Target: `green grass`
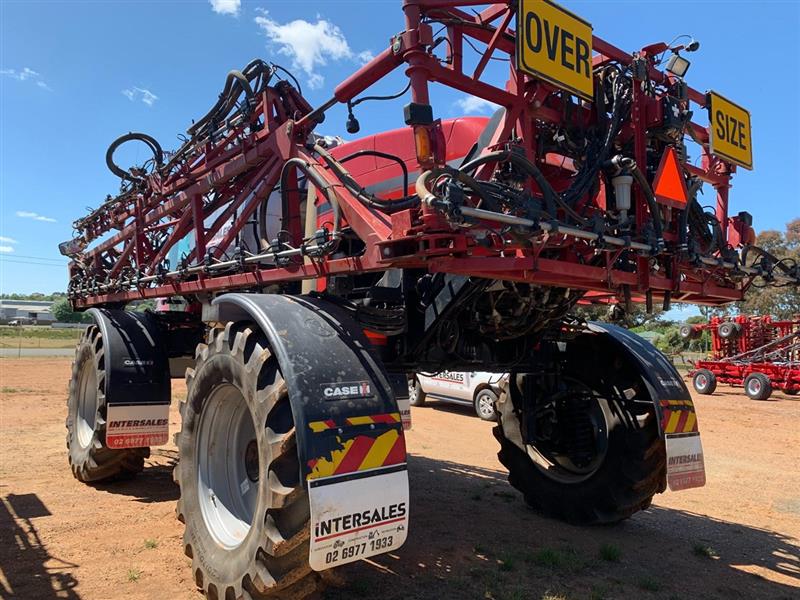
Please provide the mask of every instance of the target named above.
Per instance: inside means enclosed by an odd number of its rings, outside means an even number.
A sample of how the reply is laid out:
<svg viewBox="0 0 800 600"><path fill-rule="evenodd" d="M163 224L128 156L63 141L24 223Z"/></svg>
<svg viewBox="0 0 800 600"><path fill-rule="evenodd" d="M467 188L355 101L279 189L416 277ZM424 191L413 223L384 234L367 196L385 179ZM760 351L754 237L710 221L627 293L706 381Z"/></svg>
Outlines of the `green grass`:
<svg viewBox="0 0 800 600"><path fill-rule="evenodd" d="M132 568L127 570L127 580L130 582L136 582L140 579L141 575L141 571L138 569Z"/></svg>
<svg viewBox="0 0 800 600"><path fill-rule="evenodd" d="M701 542L695 542L692 547L692 551L694 555L705 558L715 558L719 556L715 549L708 545Z"/></svg>
<svg viewBox="0 0 800 600"><path fill-rule="evenodd" d="M3 386L5 387L0 388L0 392L6 394L27 393L31 393L37 391L32 389L26 388L19 388L7 387Z"/></svg>
<svg viewBox="0 0 800 600"><path fill-rule="evenodd" d="M509 572L514 571L516 567L516 563L517 557L512 554L504 554L498 561L498 566L500 571Z"/></svg>
<svg viewBox="0 0 800 600"><path fill-rule="evenodd" d="M657 592L661 590L661 585L659 581L652 577L647 576L639 580L638 584L641 589L652 592Z"/></svg>
<svg viewBox="0 0 800 600"><path fill-rule="evenodd" d="M153 539L145 539L144 544L145 548L150 549L154 549L158 547L158 543L157 540Z"/></svg>
<svg viewBox="0 0 800 600"><path fill-rule="evenodd" d="M562 554L557 550L550 548L542 548L534 554L533 561L537 566L552 568L558 568L562 566L564 562Z"/></svg>
<svg viewBox="0 0 800 600"><path fill-rule="evenodd" d="M0 326L0 347L7 348L73 348L80 338L83 329L55 329L48 327L16 327Z"/></svg>
<svg viewBox="0 0 800 600"><path fill-rule="evenodd" d="M609 562L619 562L621 558L621 551L618 546L611 544L605 544L600 547L599 551L599 555L602 560Z"/></svg>

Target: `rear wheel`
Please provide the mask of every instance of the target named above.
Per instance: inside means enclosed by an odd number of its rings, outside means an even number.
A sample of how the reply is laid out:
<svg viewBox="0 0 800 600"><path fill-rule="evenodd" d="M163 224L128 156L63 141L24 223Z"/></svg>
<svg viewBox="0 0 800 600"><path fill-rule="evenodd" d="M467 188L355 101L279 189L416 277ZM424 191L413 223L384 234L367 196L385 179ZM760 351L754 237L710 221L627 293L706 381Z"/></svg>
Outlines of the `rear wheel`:
<svg viewBox="0 0 800 600"><path fill-rule="evenodd" d="M700 394L707 395L713 394L717 386L717 380L714 373L707 369L700 369L694 373L692 381L694 389Z"/></svg>
<svg viewBox="0 0 800 600"><path fill-rule="evenodd" d="M556 401L540 405L526 424L527 433L523 433L520 410L524 376L511 375L498 403L498 424L493 431L501 446L497 457L509 471L509 482L522 493L527 504L547 515L578 524L610 523L624 519L649 506L654 494L664 490L666 462L665 447L658 430L655 413L650 403L631 403L600 393L583 382L565 379Z"/></svg>
<svg viewBox="0 0 800 600"><path fill-rule="evenodd" d="M771 382L765 374L756 372L757 373L752 373L745 378L743 385L747 396L753 400L766 400L771 396L772 390Z"/></svg>
<svg viewBox="0 0 800 600"><path fill-rule="evenodd" d="M475 394L473 402L476 414L483 420L488 421L497 421L497 415L495 407L498 399L497 395L490 388L483 388L478 390Z"/></svg>
<svg viewBox="0 0 800 600"><path fill-rule="evenodd" d="M305 597L322 588L322 575L311 570L308 561L309 507L307 493L301 480L294 425L287 387L264 336L253 328L228 324L224 331L213 331L209 343L198 345L195 368L187 371L188 399L181 405L182 429L177 438L180 460L174 474L181 491L177 510L179 519L185 523L184 548L190 558L196 583L210 599L229 600Z"/></svg>
<svg viewBox="0 0 800 600"><path fill-rule="evenodd" d="M71 469L75 478L83 482L96 482L118 478L128 478L143 470L145 458L149 457L149 448L140 448L117 450L107 448L105 444L106 417L105 380L105 365L106 359L101 332L96 325L90 325L84 332L77 347L69 388L66 425L67 431L66 441Z"/></svg>

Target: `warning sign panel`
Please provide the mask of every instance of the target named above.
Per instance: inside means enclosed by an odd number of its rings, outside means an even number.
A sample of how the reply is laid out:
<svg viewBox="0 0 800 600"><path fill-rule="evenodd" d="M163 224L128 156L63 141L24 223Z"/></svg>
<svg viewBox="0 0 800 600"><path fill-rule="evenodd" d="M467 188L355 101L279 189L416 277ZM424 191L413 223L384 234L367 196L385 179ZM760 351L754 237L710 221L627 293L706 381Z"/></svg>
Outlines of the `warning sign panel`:
<svg viewBox="0 0 800 600"><path fill-rule="evenodd" d="M107 406L106 431L106 444L109 448L118 449L156 446L168 443L169 434L169 404L137 404L135 405L111 405Z"/></svg>
<svg viewBox="0 0 800 600"><path fill-rule="evenodd" d="M708 94L710 152L720 157L748 169L752 169L753 165L750 115L748 111L713 91Z"/></svg>
<svg viewBox="0 0 800 600"><path fill-rule="evenodd" d="M670 490L675 491L704 486L706 481L702 446L699 433L666 435L667 471L667 482Z"/></svg>
<svg viewBox="0 0 800 600"><path fill-rule="evenodd" d="M590 101L593 99L592 52L592 25L563 8L547 0L519 0L517 16L517 66L518 70L528 73Z"/></svg>
<svg viewBox="0 0 800 600"><path fill-rule="evenodd" d="M688 200L688 193L684 175L675 151L671 146L663 154L653 185L653 190L657 200L661 203L678 208L685 208Z"/></svg>
<svg viewBox="0 0 800 600"><path fill-rule="evenodd" d="M409 521L409 491L406 465L404 463L377 470L356 472L338 476L308 480L310 509L310 537L309 562L312 569L319 571L386 552L400 547L406 539Z"/></svg>

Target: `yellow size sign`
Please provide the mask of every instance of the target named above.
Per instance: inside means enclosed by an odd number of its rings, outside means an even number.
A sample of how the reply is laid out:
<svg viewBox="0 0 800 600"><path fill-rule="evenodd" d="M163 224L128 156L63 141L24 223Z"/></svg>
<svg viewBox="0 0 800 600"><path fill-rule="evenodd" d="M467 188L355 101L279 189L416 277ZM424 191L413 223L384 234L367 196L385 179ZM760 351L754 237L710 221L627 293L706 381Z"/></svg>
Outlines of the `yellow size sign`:
<svg viewBox="0 0 800 600"><path fill-rule="evenodd" d="M588 100L593 100L592 53L592 25L561 7L547 0L519 0L517 16L517 68Z"/></svg>
<svg viewBox="0 0 800 600"><path fill-rule="evenodd" d="M713 91L708 93L708 98L710 139L710 152L722 158L746 168L753 169L750 115L748 111Z"/></svg>

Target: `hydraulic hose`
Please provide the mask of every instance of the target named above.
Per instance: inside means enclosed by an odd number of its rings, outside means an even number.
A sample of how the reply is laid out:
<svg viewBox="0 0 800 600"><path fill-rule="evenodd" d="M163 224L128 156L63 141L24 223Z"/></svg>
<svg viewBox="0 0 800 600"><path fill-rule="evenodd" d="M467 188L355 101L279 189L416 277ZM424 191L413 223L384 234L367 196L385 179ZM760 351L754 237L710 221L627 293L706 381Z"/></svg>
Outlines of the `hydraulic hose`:
<svg viewBox="0 0 800 600"><path fill-rule="evenodd" d="M314 151L321 156L327 165L334 173L348 191L363 203L371 208L375 208L390 214L399 211L419 207L420 200L416 195L412 196L408 196L395 200L389 200L380 198L364 189L350 174L339 161L318 144L314 145Z"/></svg>
<svg viewBox="0 0 800 600"><path fill-rule="evenodd" d="M337 197L331 185L306 161L300 158L291 158L284 163L280 177L280 184L283 216L288 214L288 197L287 187L289 174L292 168L296 168L306 175L308 180L324 193L333 210L333 226L331 251L335 250L339 243L341 220L341 212ZM260 215L259 224L262 232L266 232L266 219L268 199ZM261 238L262 251L268 250L269 242Z"/></svg>
<svg viewBox="0 0 800 600"><path fill-rule="evenodd" d="M556 213L556 203L560 201L558 195L536 165L523 156L509 150L500 150L487 153L472 160L458 169L462 172L469 172L484 164L491 162L501 162L507 160L527 173L532 177L542 191L547 209L548 214L555 219Z"/></svg>
<svg viewBox="0 0 800 600"><path fill-rule="evenodd" d="M129 181L136 181L140 179L117 165L113 160L113 156L115 152L121 145L130 141L140 141L145 143L149 147L153 154L156 168L159 168L163 162L163 152L158 142L152 137L146 134L137 132L130 132L114 140L106 152L106 163L110 171L122 179Z"/></svg>
<svg viewBox="0 0 800 600"><path fill-rule="evenodd" d="M216 103L208 112L195 123L187 129L187 133L192 136L196 135L214 116L221 112L225 115L232 108L241 92L244 92L248 102L254 101L255 97L248 78L240 70L233 70L228 73L226 79L225 86ZM257 63L253 61L244 69L249 72ZM233 94L234 86L241 88L239 93Z"/></svg>

